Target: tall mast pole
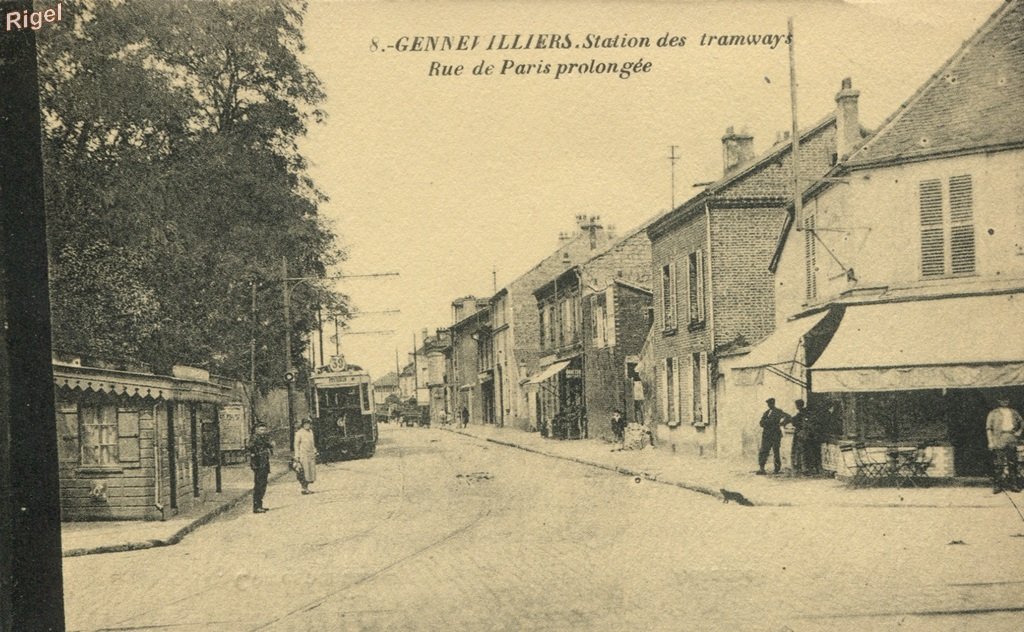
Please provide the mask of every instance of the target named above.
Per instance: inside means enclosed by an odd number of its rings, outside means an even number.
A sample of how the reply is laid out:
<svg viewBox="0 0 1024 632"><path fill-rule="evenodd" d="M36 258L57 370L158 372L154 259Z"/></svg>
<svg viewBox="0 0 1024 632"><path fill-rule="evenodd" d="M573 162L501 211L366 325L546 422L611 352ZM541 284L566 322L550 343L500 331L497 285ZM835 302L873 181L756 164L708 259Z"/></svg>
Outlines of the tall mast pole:
<svg viewBox="0 0 1024 632"><path fill-rule="evenodd" d="M799 132L797 114L797 90L795 60L795 47L793 33L793 17L788 17L788 38L791 109L791 134L792 138L791 161L793 170L794 222L798 231L803 229L802 204L802 190L800 186L799 169Z"/></svg>
<svg viewBox="0 0 1024 632"><path fill-rule="evenodd" d="M285 331L285 371L290 375L286 375L287 403L287 413L289 432L289 449L294 441L294 412L292 399L295 375L292 366L292 358L290 314L290 300L288 288L288 269L287 258L283 256L282 261L283 314Z"/></svg>
<svg viewBox="0 0 1024 632"><path fill-rule="evenodd" d="M671 204L670 211L675 209L675 169L676 163L680 157L676 155L676 149L679 147L675 145L671 145L670 148L670 157L669 155L671 178Z"/></svg>

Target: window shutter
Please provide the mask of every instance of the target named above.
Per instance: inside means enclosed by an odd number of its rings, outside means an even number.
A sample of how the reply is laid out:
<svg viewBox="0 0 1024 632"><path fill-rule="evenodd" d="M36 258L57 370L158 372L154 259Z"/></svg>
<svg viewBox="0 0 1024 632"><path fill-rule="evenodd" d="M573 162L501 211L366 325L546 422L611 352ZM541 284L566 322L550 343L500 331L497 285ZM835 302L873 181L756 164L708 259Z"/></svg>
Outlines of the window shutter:
<svg viewBox="0 0 1024 632"><path fill-rule="evenodd" d="M951 259L951 273L956 274L969 274L975 272L975 241L973 221L973 200L972 181L970 175L962 175L949 178L950 219L951 223L950 243Z"/></svg>
<svg viewBox="0 0 1024 632"><path fill-rule="evenodd" d="M669 396L668 365L671 359L667 358L662 362L660 369L661 374L658 381L659 387L659 397L660 401L661 415L663 422L667 424L671 423L669 416L668 398Z"/></svg>
<svg viewBox="0 0 1024 632"><path fill-rule="evenodd" d="M588 299L590 311L590 336L594 347L599 346L600 342L599 322L598 299L598 294L592 294Z"/></svg>
<svg viewBox="0 0 1024 632"><path fill-rule="evenodd" d="M940 179L921 181L919 188L919 201L921 232L921 253L922 277L941 276L945 274L945 261L942 188Z"/></svg>
<svg viewBox="0 0 1024 632"><path fill-rule="evenodd" d="M692 421L693 400L692 385L692 369L690 361L683 362L685 358L681 357L676 360L679 376L677 380L676 397L677 422ZM682 414L684 409L679 406L682 399L687 403L685 410L687 411L685 416ZM684 387L686 392L685 401L682 395Z"/></svg>
<svg viewBox="0 0 1024 632"><path fill-rule="evenodd" d="M812 215L805 218L804 222L805 260L805 279L806 281L805 294L806 299L812 299L816 298L816 254L815 217Z"/></svg>
<svg viewBox="0 0 1024 632"><path fill-rule="evenodd" d="M616 341L616 331L615 308L613 286L606 289L604 296L605 300L604 315L605 319L604 328L605 338L604 342L609 346L615 347Z"/></svg>
<svg viewBox="0 0 1024 632"><path fill-rule="evenodd" d="M710 421L709 416L709 376L708 357L706 352L700 352L699 357L700 368L699 379L700 405L701 425L709 425Z"/></svg>
<svg viewBox="0 0 1024 632"><path fill-rule="evenodd" d="M79 427L78 404L71 402L60 402L57 407L58 439L59 437L58 452L60 462L77 463L81 460L79 437Z"/></svg>
<svg viewBox="0 0 1024 632"><path fill-rule="evenodd" d="M697 318L698 322L703 322L705 318L704 274L704 254L703 249L698 249L696 259L696 286Z"/></svg>
<svg viewBox="0 0 1024 632"><path fill-rule="evenodd" d="M676 317L678 309L677 292L677 286L676 265L675 261L669 264L670 270L670 298L672 318L671 327L675 327L677 322Z"/></svg>
<svg viewBox="0 0 1024 632"><path fill-rule="evenodd" d="M117 413L118 447L119 458L120 462L138 462L140 458L140 447L139 428L140 412L134 409L118 408Z"/></svg>

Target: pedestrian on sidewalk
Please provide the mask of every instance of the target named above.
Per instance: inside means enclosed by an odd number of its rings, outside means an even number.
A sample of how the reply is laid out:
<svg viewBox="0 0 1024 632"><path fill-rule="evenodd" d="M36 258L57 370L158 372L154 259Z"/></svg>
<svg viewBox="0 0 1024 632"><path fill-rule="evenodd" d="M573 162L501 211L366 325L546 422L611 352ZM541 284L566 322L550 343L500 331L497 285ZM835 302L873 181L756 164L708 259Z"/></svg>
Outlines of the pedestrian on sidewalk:
<svg viewBox="0 0 1024 632"><path fill-rule="evenodd" d="M819 474L820 464L820 445L818 437L817 419L801 398L795 401L797 411L789 420L794 429L794 433L791 457L793 470L795 474L814 475Z"/></svg>
<svg viewBox="0 0 1024 632"><path fill-rule="evenodd" d="M268 427L262 423L257 423L255 431L249 442L248 449L250 460L250 466L254 473L253 506L253 513L263 513L267 511L263 506L263 501L267 486L270 469L270 458L273 452L274 445L268 434Z"/></svg>
<svg viewBox="0 0 1024 632"><path fill-rule="evenodd" d="M993 462L992 478L993 482L993 493L999 493L1004 490L1021 492L1021 482L1018 469L1018 458L1017 447L1024 429L1024 422L1017 411L1009 407L1009 400L1005 398L998 398L996 407L988 414L986 422L987 439Z"/></svg>
<svg viewBox="0 0 1024 632"><path fill-rule="evenodd" d="M623 417L622 411L618 409L614 409L612 413L611 428L614 438L621 445L624 441L624 433L626 426L626 422Z"/></svg>
<svg viewBox="0 0 1024 632"><path fill-rule="evenodd" d="M770 398L766 400L768 408L763 414L759 423L762 429L762 436L758 459L759 468L756 474L761 475L766 475L765 467L769 452L773 452L774 473L779 474L781 470L781 459L780 455L782 432L782 426L786 424L789 419L788 415L776 407L774 398Z"/></svg>
<svg viewBox="0 0 1024 632"><path fill-rule="evenodd" d="M464 430L467 427L469 422L469 412L467 407L463 406L460 413L461 419L461 425Z"/></svg>
<svg viewBox="0 0 1024 632"><path fill-rule="evenodd" d="M302 494L309 494L313 493L309 488L310 484L316 481L316 458L318 453L315 446L315 438L312 429L312 420L306 417L302 422L300 428L295 434L293 456L296 466L296 470L302 489Z"/></svg>

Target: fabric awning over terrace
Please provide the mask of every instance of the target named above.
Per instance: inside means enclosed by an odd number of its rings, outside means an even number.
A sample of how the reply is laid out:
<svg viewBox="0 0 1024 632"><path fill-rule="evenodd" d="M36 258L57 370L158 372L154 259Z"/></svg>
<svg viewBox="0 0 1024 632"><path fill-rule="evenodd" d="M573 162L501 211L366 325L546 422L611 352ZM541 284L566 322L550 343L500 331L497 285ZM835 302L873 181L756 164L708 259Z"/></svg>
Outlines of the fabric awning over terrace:
<svg viewBox="0 0 1024 632"><path fill-rule="evenodd" d="M801 351L803 337L827 315L827 311L783 323L771 334L753 347L751 351L737 362L735 369L749 369L773 366L789 366L796 362L802 362L803 358Z"/></svg>
<svg viewBox="0 0 1024 632"><path fill-rule="evenodd" d="M1024 337L1020 333L1024 318L1024 294L984 295L866 305L849 305L835 334L812 368L812 387L815 392L855 392L958 388L980 388L1024 385Z"/></svg>
<svg viewBox="0 0 1024 632"><path fill-rule="evenodd" d="M550 365L529 379L528 383L535 384L542 382L563 370L571 363L567 360L565 361L555 362Z"/></svg>

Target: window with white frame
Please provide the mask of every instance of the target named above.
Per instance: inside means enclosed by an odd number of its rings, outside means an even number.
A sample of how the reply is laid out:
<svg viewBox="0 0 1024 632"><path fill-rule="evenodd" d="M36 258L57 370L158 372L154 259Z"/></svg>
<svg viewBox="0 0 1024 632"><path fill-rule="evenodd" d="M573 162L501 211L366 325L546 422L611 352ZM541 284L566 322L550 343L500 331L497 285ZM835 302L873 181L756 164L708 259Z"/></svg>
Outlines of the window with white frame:
<svg viewBox="0 0 1024 632"><path fill-rule="evenodd" d="M932 179L921 181L918 188L922 277L927 278L973 274L975 270L976 258L973 216L973 185L971 176L967 174L949 177L945 184L942 179Z"/></svg>
<svg viewBox="0 0 1024 632"><path fill-rule="evenodd" d="M662 266L662 326L663 330L674 330L676 327L676 307L677 303L676 296L676 282L675 263L671 262Z"/></svg>
<svg viewBox="0 0 1024 632"><path fill-rule="evenodd" d="M118 444L116 408L111 406L86 405L81 408L81 465L115 465L118 460Z"/></svg>
<svg viewBox="0 0 1024 632"><path fill-rule="evenodd" d="M704 323L705 318L704 266L705 265L703 249L699 249L688 256L688 291L689 323L694 324Z"/></svg>
<svg viewBox="0 0 1024 632"><path fill-rule="evenodd" d="M83 466L115 466L122 463L137 463L140 459L140 410L130 407L120 407L114 404L87 402L78 404L68 402L58 405L58 427L61 435L59 453L61 460L65 462L77 462Z"/></svg>

